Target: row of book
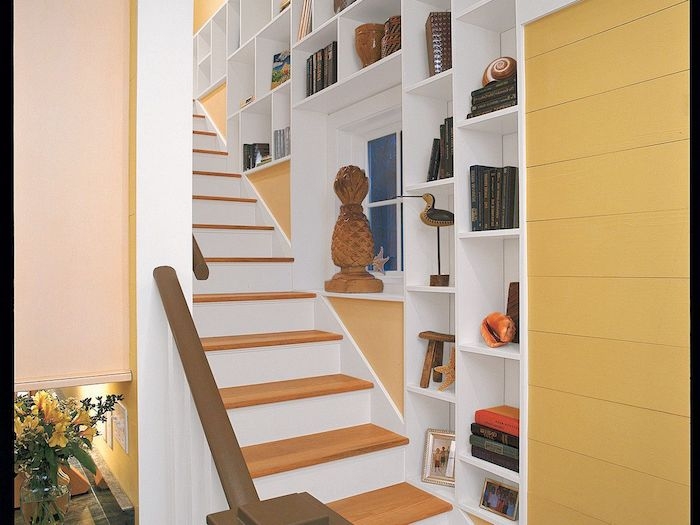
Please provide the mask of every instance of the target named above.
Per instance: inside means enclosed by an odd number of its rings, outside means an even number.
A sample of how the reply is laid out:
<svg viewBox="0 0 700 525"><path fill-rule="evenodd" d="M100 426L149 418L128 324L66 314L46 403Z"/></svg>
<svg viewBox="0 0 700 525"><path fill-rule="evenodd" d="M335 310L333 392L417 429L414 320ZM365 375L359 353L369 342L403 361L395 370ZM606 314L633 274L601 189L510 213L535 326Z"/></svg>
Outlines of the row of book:
<svg viewBox="0 0 700 525"><path fill-rule="evenodd" d="M514 166L497 167L482 165L472 165L469 169L471 230L476 231L515 228L519 227L519 205L518 168Z"/></svg>
<svg viewBox="0 0 700 525"><path fill-rule="evenodd" d="M333 41L325 47L318 50L313 53L307 58L306 65L306 95L309 96L337 82L337 41Z"/></svg>
<svg viewBox="0 0 700 525"><path fill-rule="evenodd" d="M277 159L287 156L291 153L290 146L290 126L286 126L285 128L279 129L273 131L273 150L274 158Z"/></svg>
<svg viewBox="0 0 700 525"><path fill-rule="evenodd" d="M243 143L243 169L246 170L251 169L271 161L272 159L270 153L270 147L269 143Z"/></svg>
<svg viewBox="0 0 700 525"><path fill-rule="evenodd" d="M512 106L517 104L517 76L514 75L505 79L491 81L483 87L471 92L471 110L466 118L471 118Z"/></svg>
<svg viewBox="0 0 700 525"><path fill-rule="evenodd" d="M476 410L474 416L474 421L471 425L471 434L469 440L471 447L472 456L519 473L519 409L508 405L499 405Z"/></svg>
<svg viewBox="0 0 700 525"><path fill-rule="evenodd" d="M447 117L439 127L439 138L434 138L433 140L429 162L427 181L448 178L454 176L454 142L453 117Z"/></svg>

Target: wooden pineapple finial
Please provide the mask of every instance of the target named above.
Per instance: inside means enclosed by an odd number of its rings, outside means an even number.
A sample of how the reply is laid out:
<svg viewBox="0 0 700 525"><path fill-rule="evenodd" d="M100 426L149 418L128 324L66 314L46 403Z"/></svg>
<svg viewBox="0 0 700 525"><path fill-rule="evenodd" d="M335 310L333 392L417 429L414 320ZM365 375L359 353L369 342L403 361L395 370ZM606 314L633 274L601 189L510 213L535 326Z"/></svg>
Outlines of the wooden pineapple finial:
<svg viewBox="0 0 700 525"><path fill-rule="evenodd" d="M383 291L383 282L370 274L365 268L374 261L374 242L370 227L361 204L368 191L369 183L364 171L359 167L351 165L339 168L334 183L334 191L342 203L332 236L331 251L333 263L342 269L325 283L325 290L331 292L356 293L379 292Z"/></svg>

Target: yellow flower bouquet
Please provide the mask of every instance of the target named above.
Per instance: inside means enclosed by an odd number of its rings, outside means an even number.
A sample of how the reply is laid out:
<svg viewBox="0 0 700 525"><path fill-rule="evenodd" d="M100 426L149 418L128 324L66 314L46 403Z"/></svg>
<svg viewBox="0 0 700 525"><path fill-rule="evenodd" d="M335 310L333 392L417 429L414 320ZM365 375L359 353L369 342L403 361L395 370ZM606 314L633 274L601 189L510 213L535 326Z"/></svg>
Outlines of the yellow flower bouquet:
<svg viewBox="0 0 700 525"><path fill-rule="evenodd" d="M67 484L58 481L64 476L60 471L60 466L66 466L70 457L75 457L86 469L95 474L96 466L89 452L94 437L98 435L97 424L106 420L106 414L114 410L114 404L124 396L111 394L104 397L100 396L79 400L73 398L59 399L55 394L42 390L32 395L25 394L16 396L14 406L14 472L26 475L20 494L21 507L26 523L34 525L42 524L63 523L69 497ZM64 495L65 504L57 505L55 500Z"/></svg>

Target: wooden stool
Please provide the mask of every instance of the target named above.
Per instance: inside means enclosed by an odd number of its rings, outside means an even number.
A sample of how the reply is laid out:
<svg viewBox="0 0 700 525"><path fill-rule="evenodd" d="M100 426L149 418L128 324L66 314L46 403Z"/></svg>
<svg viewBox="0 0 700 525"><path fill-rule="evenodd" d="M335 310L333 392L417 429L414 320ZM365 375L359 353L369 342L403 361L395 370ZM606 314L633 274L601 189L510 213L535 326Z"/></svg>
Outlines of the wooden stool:
<svg viewBox="0 0 700 525"><path fill-rule="evenodd" d="M422 339L429 340L419 385L423 388L427 388L429 386L431 371L433 376L433 381L438 382L442 382L442 374L433 370L434 367L442 365L443 353L443 346L445 342L455 343L455 335L431 331L423 331L417 335Z"/></svg>

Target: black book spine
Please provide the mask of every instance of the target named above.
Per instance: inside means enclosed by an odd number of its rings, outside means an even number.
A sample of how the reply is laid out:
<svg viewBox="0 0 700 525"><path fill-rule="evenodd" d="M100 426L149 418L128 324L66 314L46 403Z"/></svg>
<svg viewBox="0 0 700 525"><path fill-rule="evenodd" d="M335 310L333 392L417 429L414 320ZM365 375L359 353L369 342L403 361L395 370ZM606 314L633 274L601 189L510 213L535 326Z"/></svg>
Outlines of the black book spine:
<svg viewBox="0 0 700 525"><path fill-rule="evenodd" d="M504 96L516 94L517 96L517 87L514 83L512 85L501 87L488 92L476 95L472 95L471 100L472 104L484 103Z"/></svg>
<svg viewBox="0 0 700 525"><path fill-rule="evenodd" d="M449 117L445 119L446 133L446 157L445 176L446 178L453 177L454 173L454 157L453 134L453 117Z"/></svg>
<svg viewBox="0 0 700 525"><path fill-rule="evenodd" d="M514 166L514 181L513 185L514 189L514 195L513 202L514 200L513 209L513 228L519 228L519 191L518 172L518 168Z"/></svg>
<svg viewBox="0 0 700 525"><path fill-rule="evenodd" d="M440 142L440 138L434 138L432 142L431 152L428 169L427 176L427 182L432 181L437 179L438 173L439 156Z"/></svg>
<svg viewBox="0 0 700 525"><path fill-rule="evenodd" d="M489 183L490 184L489 189L490 194L489 196L490 200L489 229L491 230L496 229L495 221L496 211L496 184L498 173L499 168L493 168L491 171Z"/></svg>
<svg viewBox="0 0 700 525"><path fill-rule="evenodd" d="M485 171L483 176L482 185L482 203L483 207L482 222L482 230L490 230L490 181L493 168L489 167Z"/></svg>
<svg viewBox="0 0 700 525"><path fill-rule="evenodd" d="M478 175L482 168L480 165L472 165L469 169L470 195L470 211L471 231L478 231Z"/></svg>
<svg viewBox="0 0 700 525"><path fill-rule="evenodd" d="M473 456L478 458L514 471L519 473L519 459L511 458L483 448L472 445L471 448Z"/></svg>
<svg viewBox="0 0 700 525"><path fill-rule="evenodd" d="M487 169L488 168L484 166L480 166L477 172L477 202L478 206L477 225L477 231L482 231L484 228L484 213L485 191L485 184L484 180L486 177Z"/></svg>
<svg viewBox="0 0 700 525"><path fill-rule="evenodd" d="M315 70L316 78L316 84L315 93L321 90L325 87L323 83L323 76L324 68L323 61L324 63L323 56L323 49L316 51L316 72Z"/></svg>
<svg viewBox="0 0 700 525"><path fill-rule="evenodd" d="M309 55L306 61L306 95L309 96L313 94L312 74L313 64L313 55Z"/></svg>
<svg viewBox="0 0 700 525"><path fill-rule="evenodd" d="M504 173L502 168L498 168L496 173L495 190L496 188L495 203L494 226L495 229L502 229L503 203L503 183Z"/></svg>
<svg viewBox="0 0 700 525"><path fill-rule="evenodd" d="M509 86L517 84L517 76L514 76L501 80L491 82L485 86L481 88L471 91L471 97L478 96Z"/></svg>
<svg viewBox="0 0 700 525"><path fill-rule="evenodd" d="M467 116L467 118L471 118L485 114L502 109L513 106L517 104L517 99L513 99L515 100L510 100L494 106L493 107L471 112Z"/></svg>
<svg viewBox="0 0 700 525"><path fill-rule="evenodd" d="M330 79L331 74L330 73L331 68L330 66L332 50L331 44L329 44L323 49L324 57L324 66L323 79L324 77L323 83L325 88L331 84Z"/></svg>
<svg viewBox="0 0 700 525"><path fill-rule="evenodd" d="M485 101L476 103L472 102L471 110L472 112L490 108L496 106L501 105L507 102L512 101L516 101L517 104L517 92L512 92L489 99Z"/></svg>
<svg viewBox="0 0 700 525"><path fill-rule="evenodd" d="M444 123L439 126L440 143L440 147L439 149L440 153L438 175L438 179L442 179L445 178L445 173L446 153L445 149L446 143L446 127Z"/></svg>
<svg viewBox="0 0 700 525"><path fill-rule="evenodd" d="M493 429L477 423L473 422L471 424L471 434L479 435L487 439L499 442L512 447L519 448L519 437L511 434L505 433L499 430Z"/></svg>
<svg viewBox="0 0 700 525"><path fill-rule="evenodd" d="M330 78L330 84L333 84L337 82L337 41L333 41L331 44L331 62L330 67L331 65Z"/></svg>

